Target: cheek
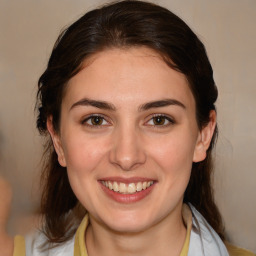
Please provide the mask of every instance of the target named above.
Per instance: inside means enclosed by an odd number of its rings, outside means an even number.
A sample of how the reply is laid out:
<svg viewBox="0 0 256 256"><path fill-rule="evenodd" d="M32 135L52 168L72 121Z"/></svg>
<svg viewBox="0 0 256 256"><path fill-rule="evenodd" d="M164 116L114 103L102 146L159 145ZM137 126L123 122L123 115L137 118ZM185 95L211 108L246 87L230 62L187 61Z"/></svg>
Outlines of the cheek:
<svg viewBox="0 0 256 256"><path fill-rule="evenodd" d="M160 180L162 194L166 196L166 198L162 198L163 201L176 202L182 199L190 178L193 159L193 155L195 146L195 137L191 136L190 133L176 133L171 135L160 140L155 141L155 144L151 146L151 152L149 153L153 159L153 161L157 164L156 168L158 169L158 176Z"/></svg>
<svg viewBox="0 0 256 256"><path fill-rule="evenodd" d="M94 203L94 193L96 196L97 192L95 190L95 182L99 174L97 166L102 165L106 156L107 147L107 143L101 139L100 145L98 139L92 139L88 138L84 139L78 136L78 138L74 136L69 138L65 140L64 148L64 152L67 164L67 170L70 184L75 194L78 199L87 210L91 210Z"/></svg>
<svg viewBox="0 0 256 256"><path fill-rule="evenodd" d="M177 173L175 172L182 173L183 171L187 172L190 171L192 165L195 146L195 139L190 136L186 135L186 133L182 133L179 135L178 133L170 136L164 137L160 140L156 140L154 144L150 147L151 149L150 154L162 169L169 173Z"/></svg>
<svg viewBox="0 0 256 256"><path fill-rule="evenodd" d="M101 139L100 141L94 138L93 139L80 137L81 136L73 136L65 140L64 149L64 154L66 159L67 165L69 172L74 172L78 175L88 173L93 171L106 155L106 152L108 147L107 142Z"/></svg>

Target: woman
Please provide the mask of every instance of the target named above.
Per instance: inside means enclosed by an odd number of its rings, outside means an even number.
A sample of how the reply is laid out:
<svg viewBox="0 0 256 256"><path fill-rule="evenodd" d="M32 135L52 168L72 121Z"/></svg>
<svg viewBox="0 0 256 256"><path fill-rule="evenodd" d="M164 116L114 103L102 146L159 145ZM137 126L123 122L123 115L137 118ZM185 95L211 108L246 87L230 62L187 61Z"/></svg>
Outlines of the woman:
<svg viewBox="0 0 256 256"><path fill-rule="evenodd" d="M211 153L217 133L215 102L217 98L217 90L213 78L213 73L203 45L187 25L170 11L153 4L137 1L123 1L107 5L86 14L73 24L60 35L55 45L46 70L39 79L37 126L42 135L50 135L45 154L46 163L42 177L45 183L42 199L42 212L44 216L44 223L42 231L26 240L26 255L162 255L229 255L224 240L222 220L213 198L211 183L212 162ZM23 238L16 237L15 242L14 255L21 255Z"/></svg>

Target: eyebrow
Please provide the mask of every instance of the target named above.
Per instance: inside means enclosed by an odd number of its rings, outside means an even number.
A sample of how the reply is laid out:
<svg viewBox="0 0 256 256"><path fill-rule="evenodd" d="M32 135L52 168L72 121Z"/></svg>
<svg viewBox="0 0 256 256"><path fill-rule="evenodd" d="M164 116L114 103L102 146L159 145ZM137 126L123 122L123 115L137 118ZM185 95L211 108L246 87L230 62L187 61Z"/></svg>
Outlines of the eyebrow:
<svg viewBox="0 0 256 256"><path fill-rule="evenodd" d="M164 99L162 100L154 101L146 103L138 107L139 111L144 111L148 110L152 108L157 108L169 106L174 105L181 107L184 109L186 109L185 105L179 101L174 99ZM92 106L101 109L114 111L117 109L116 108L113 104L103 101L94 100L86 98L84 98L75 103L71 106L70 110L78 106Z"/></svg>
<svg viewBox="0 0 256 256"><path fill-rule="evenodd" d="M185 105L179 101L174 99L163 99L165 100L161 100L149 102L144 104L139 107L139 111L143 111L148 110L152 108L157 108L169 106L174 105L181 107L184 109L186 109Z"/></svg>
<svg viewBox="0 0 256 256"><path fill-rule="evenodd" d="M114 105L110 103L103 101L94 100L86 98L84 98L75 103L71 106L70 110L78 106L91 106L101 109L110 110L115 111L116 109Z"/></svg>

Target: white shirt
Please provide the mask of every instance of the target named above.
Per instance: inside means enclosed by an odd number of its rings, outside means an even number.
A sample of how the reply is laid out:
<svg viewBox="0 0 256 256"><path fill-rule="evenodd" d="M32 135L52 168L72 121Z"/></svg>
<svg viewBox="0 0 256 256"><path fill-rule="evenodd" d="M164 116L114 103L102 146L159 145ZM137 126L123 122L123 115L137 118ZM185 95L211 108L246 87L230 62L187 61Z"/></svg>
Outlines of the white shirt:
<svg viewBox="0 0 256 256"><path fill-rule="evenodd" d="M192 227L190 237L188 256L229 256L228 252L224 244L220 238L210 225L207 222L203 216L190 204L189 205L192 215ZM46 251L41 252L40 247L46 240L45 236L39 232L26 237L26 256L74 256L74 250L75 236L69 241L64 243L59 246Z"/></svg>

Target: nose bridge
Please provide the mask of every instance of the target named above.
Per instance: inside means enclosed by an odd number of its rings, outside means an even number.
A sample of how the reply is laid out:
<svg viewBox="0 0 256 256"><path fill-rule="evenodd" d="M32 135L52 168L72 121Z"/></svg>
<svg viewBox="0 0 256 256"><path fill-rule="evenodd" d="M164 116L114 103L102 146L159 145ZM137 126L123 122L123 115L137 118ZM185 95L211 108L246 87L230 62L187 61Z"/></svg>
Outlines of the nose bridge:
<svg viewBox="0 0 256 256"><path fill-rule="evenodd" d="M141 142L142 139L139 133L139 128L138 130L134 124L126 124L121 125L115 129L113 136L113 142L110 154L110 161L114 164L118 165L122 169L127 171L133 169L137 166L144 163L146 159L145 153L143 149L143 145Z"/></svg>

